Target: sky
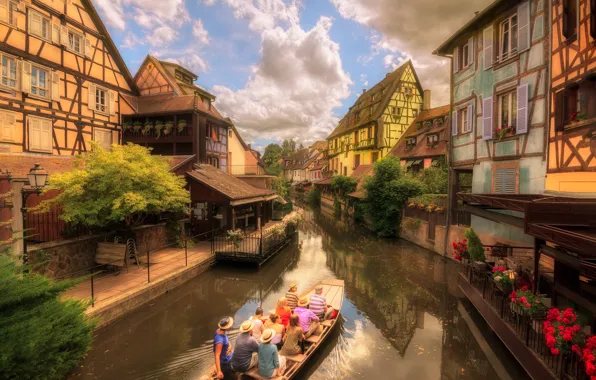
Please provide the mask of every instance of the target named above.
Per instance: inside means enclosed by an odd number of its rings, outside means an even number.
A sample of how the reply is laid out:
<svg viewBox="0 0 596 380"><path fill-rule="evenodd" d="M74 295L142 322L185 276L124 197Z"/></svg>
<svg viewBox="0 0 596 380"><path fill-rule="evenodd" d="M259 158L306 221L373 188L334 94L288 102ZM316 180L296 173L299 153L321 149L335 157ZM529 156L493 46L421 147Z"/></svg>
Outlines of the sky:
<svg viewBox="0 0 596 380"><path fill-rule="evenodd" d="M327 136L364 89L370 88L387 74L411 58L424 89L431 89L432 107L449 104L449 59L431 55L439 45L474 16L474 12L485 8L492 0L93 0L133 76L147 54L183 65L200 76L196 83L216 96L215 106L221 113L231 118L245 140L261 151L269 143L292 138L306 146Z"/></svg>

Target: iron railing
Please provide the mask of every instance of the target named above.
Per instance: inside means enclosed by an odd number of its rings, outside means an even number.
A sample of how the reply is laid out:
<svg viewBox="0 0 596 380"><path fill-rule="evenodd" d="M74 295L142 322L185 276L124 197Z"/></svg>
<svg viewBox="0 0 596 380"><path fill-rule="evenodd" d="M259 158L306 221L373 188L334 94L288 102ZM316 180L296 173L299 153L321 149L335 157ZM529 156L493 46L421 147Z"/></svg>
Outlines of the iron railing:
<svg viewBox="0 0 596 380"><path fill-rule="evenodd" d="M245 261L260 263L278 251L289 242L295 231L291 230L287 230L280 233L275 233L270 230L267 234L261 236L258 231L235 238L230 237L226 234L220 236L216 236L213 240L213 252L218 260Z"/></svg>
<svg viewBox="0 0 596 380"><path fill-rule="evenodd" d="M373 138L367 138L369 139L361 140L359 141L354 144L354 149L361 149L370 147L374 145L375 141L375 139Z"/></svg>

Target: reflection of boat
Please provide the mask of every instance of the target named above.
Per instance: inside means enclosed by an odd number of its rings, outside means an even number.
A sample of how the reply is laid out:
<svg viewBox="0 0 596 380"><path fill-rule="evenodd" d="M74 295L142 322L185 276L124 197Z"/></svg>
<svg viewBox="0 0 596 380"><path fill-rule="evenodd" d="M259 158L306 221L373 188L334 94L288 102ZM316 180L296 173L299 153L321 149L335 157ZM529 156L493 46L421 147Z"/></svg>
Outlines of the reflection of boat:
<svg viewBox="0 0 596 380"><path fill-rule="evenodd" d="M313 335L306 339L305 352L302 354L286 357L287 361L287 366L283 376L271 378L279 380L287 380L297 378L298 373L326 339L329 337L330 333L338 323L340 318L339 312L341 309L344 297L344 280L325 280L316 284L310 289L303 293L300 297L306 297L313 293L315 288L320 285L323 287L323 292L328 304L338 311L336 318L322 322L323 329L320 335ZM242 379L262 379L258 374L258 368L255 368L250 371L242 375ZM209 371L209 379L216 379L215 372L215 365Z"/></svg>

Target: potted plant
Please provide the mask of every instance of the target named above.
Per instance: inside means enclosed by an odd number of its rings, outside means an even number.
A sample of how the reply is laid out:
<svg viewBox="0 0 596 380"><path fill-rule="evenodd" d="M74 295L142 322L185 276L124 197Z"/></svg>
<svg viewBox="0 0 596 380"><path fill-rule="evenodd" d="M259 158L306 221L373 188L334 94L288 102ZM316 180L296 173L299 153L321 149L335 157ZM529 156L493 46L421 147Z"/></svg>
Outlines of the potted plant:
<svg viewBox="0 0 596 380"><path fill-rule="evenodd" d="M186 120L182 119L178 121L178 127L177 125L178 132L182 132L183 129L186 128L187 124Z"/></svg>
<svg viewBox="0 0 596 380"><path fill-rule="evenodd" d="M481 270L487 270L487 265L485 261L484 249L480 240L478 236L472 228L466 230L465 234L468 244L468 249L471 261L476 269Z"/></svg>
<svg viewBox="0 0 596 380"><path fill-rule="evenodd" d="M244 235L240 229L236 229L238 230L228 230L227 233L226 240L232 241L235 247L238 248L240 247L240 241L242 241L243 240L245 236Z"/></svg>
<svg viewBox="0 0 596 380"><path fill-rule="evenodd" d="M582 360L584 361L586 374L593 380L596 376L596 336L591 336L586 339L585 347L583 349L581 353ZM572 349L577 353L576 348L578 347L572 346Z"/></svg>
<svg viewBox="0 0 596 380"><path fill-rule="evenodd" d="M510 293L512 288L513 280L514 282L515 275L513 271L509 270L504 266L496 265L492 270L492 277L496 284L502 291L506 293Z"/></svg>
<svg viewBox="0 0 596 380"><path fill-rule="evenodd" d="M506 126L502 127L497 127L495 132L497 137L498 141L500 141L506 136L512 133L514 129L512 126Z"/></svg>
<svg viewBox="0 0 596 380"><path fill-rule="evenodd" d="M555 356L560 354L569 355L572 351L581 354L581 351L579 346L582 342L584 337L581 331L581 326L577 323L577 316L574 310L569 308L562 312L557 307L549 310L543 325L545 336L546 346L550 349L550 353Z"/></svg>
<svg viewBox="0 0 596 380"><path fill-rule="evenodd" d="M519 313L523 313L533 318L538 318L544 316L546 307L543 301L544 296L535 294L526 286L523 286L517 293L514 289L510 295L511 305L511 309Z"/></svg>
<svg viewBox="0 0 596 380"><path fill-rule="evenodd" d="M156 138L158 138L161 136L161 132L164 128L164 124L163 122L158 120L158 121L155 122L155 126L154 126L156 133Z"/></svg>
<svg viewBox="0 0 596 380"><path fill-rule="evenodd" d="M128 121L123 123L123 127L124 131L131 129L132 125L130 121Z"/></svg>
<svg viewBox="0 0 596 380"><path fill-rule="evenodd" d="M163 132L163 134L167 136L168 135L170 134L174 126L174 123L171 121L166 121L164 125Z"/></svg>
<svg viewBox="0 0 596 380"><path fill-rule="evenodd" d="M139 121L135 121L133 124L133 130L136 132L140 131L143 125L142 122Z"/></svg>
<svg viewBox="0 0 596 380"><path fill-rule="evenodd" d="M153 123L151 121L147 120L144 125L143 130L142 128L142 133L143 135L147 135L153 127Z"/></svg>
<svg viewBox="0 0 596 380"><path fill-rule="evenodd" d="M456 242L457 241L452 242L453 249L452 256L455 260L462 262L466 265L470 257L468 250L467 241L467 239L463 239L462 241Z"/></svg>

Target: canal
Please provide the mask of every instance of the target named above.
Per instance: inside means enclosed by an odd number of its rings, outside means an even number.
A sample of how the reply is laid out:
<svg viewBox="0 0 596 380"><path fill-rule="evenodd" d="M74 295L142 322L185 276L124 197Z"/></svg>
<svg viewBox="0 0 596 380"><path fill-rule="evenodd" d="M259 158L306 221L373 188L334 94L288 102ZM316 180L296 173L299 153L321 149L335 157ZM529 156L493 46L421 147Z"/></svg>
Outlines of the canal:
<svg viewBox="0 0 596 380"><path fill-rule="evenodd" d="M217 322L223 315L234 315L236 327L251 315L260 304L267 310L272 309L291 283L298 283L300 292L323 279L336 278L345 280L345 298L339 327L298 376L303 379L526 379L524 372L460 294L457 285L457 265L433 253L407 242L377 239L365 232L353 229L327 215L304 211L305 219L294 242L260 270L218 266L141 308L112 325L98 332L92 349L72 379L197 379L213 362L212 341Z"/></svg>

